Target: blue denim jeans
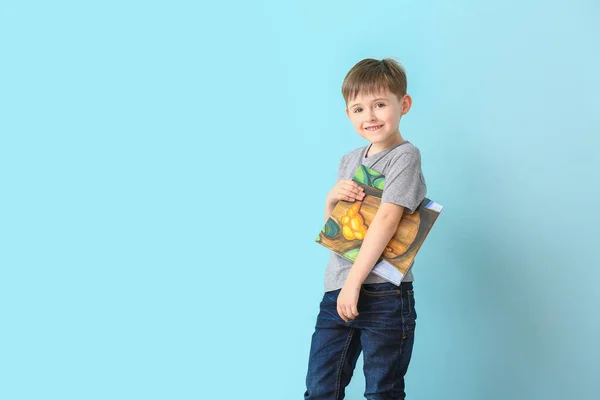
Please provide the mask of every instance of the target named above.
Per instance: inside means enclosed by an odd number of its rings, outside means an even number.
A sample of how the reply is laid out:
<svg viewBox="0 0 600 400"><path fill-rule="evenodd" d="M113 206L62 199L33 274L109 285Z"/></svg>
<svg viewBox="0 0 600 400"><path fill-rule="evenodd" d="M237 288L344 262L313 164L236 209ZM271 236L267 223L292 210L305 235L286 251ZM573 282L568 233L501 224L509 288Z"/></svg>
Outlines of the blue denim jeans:
<svg viewBox="0 0 600 400"><path fill-rule="evenodd" d="M402 282L400 287L390 283L366 284L362 285L357 308L360 315L347 323L337 314L337 300L340 290L326 292L322 299L314 333L312 338L306 383L307 389L304 395L304 400L339 400L344 399L346 387L350 382L359 354L363 351L364 371L366 384L365 397L370 400L387 400L406 399L404 377L411 358L417 316L412 282Z"/></svg>

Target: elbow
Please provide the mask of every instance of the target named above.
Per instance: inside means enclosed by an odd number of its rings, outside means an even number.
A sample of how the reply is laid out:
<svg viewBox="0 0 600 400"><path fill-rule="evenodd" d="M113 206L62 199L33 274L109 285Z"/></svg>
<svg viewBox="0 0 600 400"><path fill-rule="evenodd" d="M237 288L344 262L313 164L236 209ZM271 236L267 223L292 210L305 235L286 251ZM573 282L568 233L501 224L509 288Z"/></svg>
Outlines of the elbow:
<svg viewBox="0 0 600 400"><path fill-rule="evenodd" d="M383 227L386 227L383 229L395 231L397 228L400 222L402 214L388 213L381 213L383 214L377 216L379 221Z"/></svg>
<svg viewBox="0 0 600 400"><path fill-rule="evenodd" d="M377 213L377 216L383 223L396 226L398 225L401 219L404 212L404 207L395 204L389 203L383 203Z"/></svg>

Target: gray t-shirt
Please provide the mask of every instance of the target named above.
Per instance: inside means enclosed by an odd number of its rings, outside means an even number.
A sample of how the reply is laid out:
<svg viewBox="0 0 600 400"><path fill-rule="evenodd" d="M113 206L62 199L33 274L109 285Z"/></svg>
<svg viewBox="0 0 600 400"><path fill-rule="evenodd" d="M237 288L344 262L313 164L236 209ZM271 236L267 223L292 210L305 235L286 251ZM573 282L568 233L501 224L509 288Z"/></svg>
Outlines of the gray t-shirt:
<svg viewBox="0 0 600 400"><path fill-rule="evenodd" d="M419 149L407 140L397 145L368 157L364 157L371 145L358 148L344 155L340 162L337 180L352 179L360 163L384 175L384 187L382 195L382 203L389 202L405 207L405 212L412 214L426 196L426 184L421 169L421 158ZM326 268L324 286L326 292L339 289L344 285L353 262L331 251L330 258ZM389 282L374 274L370 273L365 280L364 284ZM413 281L412 265L402 281Z"/></svg>

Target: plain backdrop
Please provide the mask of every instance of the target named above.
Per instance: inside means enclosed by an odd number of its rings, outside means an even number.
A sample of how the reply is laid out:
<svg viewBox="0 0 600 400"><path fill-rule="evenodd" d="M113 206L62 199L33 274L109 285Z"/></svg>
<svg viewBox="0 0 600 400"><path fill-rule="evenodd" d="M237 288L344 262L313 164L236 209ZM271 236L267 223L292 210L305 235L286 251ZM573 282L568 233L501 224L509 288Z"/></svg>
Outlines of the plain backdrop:
<svg viewBox="0 0 600 400"><path fill-rule="evenodd" d="M484 400L594 400L600 398L599 229L600 61L600 4L596 1L274 1L2 1L0 13L0 399L213 399L282 400L302 398L310 343L322 293L328 250L313 242L322 225L325 196L334 183L341 155L367 143L356 134L345 114L340 88L346 72L363 57L395 57L405 65L414 108L401 120L401 134L420 148L429 197L446 207L417 257L414 272L418 321L413 359L406 379L408 399ZM347 399L363 398L362 359L347 392Z"/></svg>

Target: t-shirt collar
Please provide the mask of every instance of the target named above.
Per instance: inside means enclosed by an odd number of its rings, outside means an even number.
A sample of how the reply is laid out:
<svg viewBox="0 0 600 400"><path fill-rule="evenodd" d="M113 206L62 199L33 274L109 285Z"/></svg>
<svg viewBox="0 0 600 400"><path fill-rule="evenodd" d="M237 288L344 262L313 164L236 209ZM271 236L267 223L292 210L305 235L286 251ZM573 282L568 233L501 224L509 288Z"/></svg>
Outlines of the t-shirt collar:
<svg viewBox="0 0 600 400"><path fill-rule="evenodd" d="M371 143L367 146L366 147L363 153L362 158L364 160L369 160L377 156L384 155L395 148L410 142L406 140L404 140L404 141L394 146L387 149L381 151L372 156L366 157L366 155L373 144Z"/></svg>

